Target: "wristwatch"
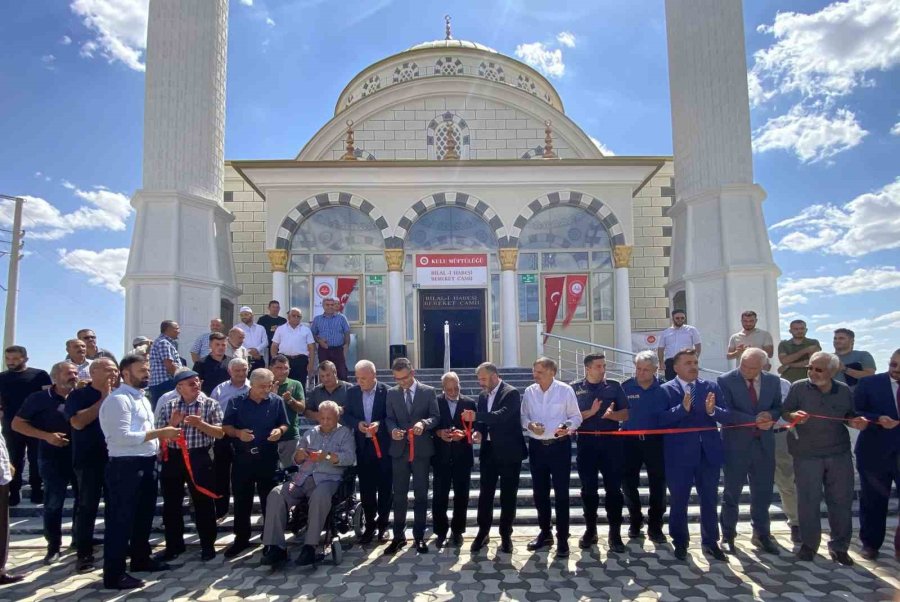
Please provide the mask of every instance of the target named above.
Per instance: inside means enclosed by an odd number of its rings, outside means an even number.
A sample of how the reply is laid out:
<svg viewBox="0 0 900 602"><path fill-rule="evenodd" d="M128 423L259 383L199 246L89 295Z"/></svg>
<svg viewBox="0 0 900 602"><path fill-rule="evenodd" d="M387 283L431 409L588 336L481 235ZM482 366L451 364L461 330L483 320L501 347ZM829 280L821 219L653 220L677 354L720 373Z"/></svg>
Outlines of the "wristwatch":
<svg viewBox="0 0 900 602"><path fill-rule="evenodd" d="M325 454L324 458L325 460L330 462L332 460L332 456L330 452L329 452Z"/></svg>

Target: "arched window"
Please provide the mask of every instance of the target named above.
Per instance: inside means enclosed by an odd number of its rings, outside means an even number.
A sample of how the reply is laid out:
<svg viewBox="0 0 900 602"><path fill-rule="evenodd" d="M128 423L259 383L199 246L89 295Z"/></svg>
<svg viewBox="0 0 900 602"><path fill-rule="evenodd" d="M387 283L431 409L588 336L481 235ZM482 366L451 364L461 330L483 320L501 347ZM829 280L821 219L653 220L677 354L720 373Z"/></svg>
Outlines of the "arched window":
<svg viewBox="0 0 900 602"><path fill-rule="evenodd" d="M406 238L405 247L409 250L451 250L473 252L484 251L490 253L496 253L497 243L493 230L479 215L461 207L447 206L436 208L421 216L410 228Z"/></svg>
<svg viewBox="0 0 900 602"><path fill-rule="evenodd" d="M582 295L573 319L577 321L613 321L613 269L610 237L604 225L597 216L580 207L559 205L547 208L535 214L523 227L519 239L518 269L520 274L519 291L520 321L533 322L547 319L542 310L544 281L547 277L567 275L588 275L591 295ZM567 303L564 299L558 318L560 322Z"/></svg>
<svg viewBox="0 0 900 602"><path fill-rule="evenodd" d="M438 115L429 122L426 133L426 143L428 160L440 160L444 158L447 148L448 137L452 138L454 148L461 159L468 159L470 155L470 134L466 120L451 112L448 111Z"/></svg>

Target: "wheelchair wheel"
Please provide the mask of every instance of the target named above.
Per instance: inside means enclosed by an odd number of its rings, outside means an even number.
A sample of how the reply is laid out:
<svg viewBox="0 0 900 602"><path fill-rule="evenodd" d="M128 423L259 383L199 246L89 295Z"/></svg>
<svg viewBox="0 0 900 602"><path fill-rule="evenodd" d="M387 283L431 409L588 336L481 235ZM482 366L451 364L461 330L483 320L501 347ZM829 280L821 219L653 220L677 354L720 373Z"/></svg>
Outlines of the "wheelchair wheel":
<svg viewBox="0 0 900 602"><path fill-rule="evenodd" d="M340 564L342 560L343 555L343 551L340 539L336 538L332 540L331 549L331 554L334 564Z"/></svg>
<svg viewBox="0 0 900 602"><path fill-rule="evenodd" d="M362 536L365 526L364 524L365 520L362 503L358 503L354 508L352 512L351 524L357 538Z"/></svg>

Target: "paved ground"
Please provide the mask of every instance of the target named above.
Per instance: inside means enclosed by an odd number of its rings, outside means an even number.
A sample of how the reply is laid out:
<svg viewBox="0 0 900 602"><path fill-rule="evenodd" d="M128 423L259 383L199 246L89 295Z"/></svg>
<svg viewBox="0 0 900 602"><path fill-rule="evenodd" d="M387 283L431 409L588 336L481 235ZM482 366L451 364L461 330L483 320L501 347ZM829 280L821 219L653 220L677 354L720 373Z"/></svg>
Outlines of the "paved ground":
<svg viewBox="0 0 900 602"><path fill-rule="evenodd" d="M758 599L801 600L900 600L900 564L890 554L873 563L860 559L857 547L850 552L857 562L856 567L844 568L821 555L812 564L794 561L786 532L775 536L787 550L779 557L754 553L746 533L737 540L742 552L725 563L707 560L699 551L698 537L687 563L675 561L670 545L658 548L649 541L633 540L624 555L609 554L603 542L589 553L581 553L572 537L572 555L566 560L555 558L552 551L533 554L526 551L527 535L517 536L514 556L497 555L495 537L488 552L476 556L450 548L420 556L408 549L393 559L381 557L382 546L347 550L340 565L322 564L314 569L289 568L274 573L259 565L260 549L228 563L221 555L208 564L199 562L199 549L192 545L173 570L161 575L137 574L148 580L145 589L115 598L100 587L98 572L78 576L73 569L74 557L70 553L60 565L49 568L40 565L44 551L31 541L14 544L9 564L12 570L31 573L25 582L0 589L0 600L238 600L285 600L292 599L339 600L572 600L576 599L647 600L745 600Z"/></svg>

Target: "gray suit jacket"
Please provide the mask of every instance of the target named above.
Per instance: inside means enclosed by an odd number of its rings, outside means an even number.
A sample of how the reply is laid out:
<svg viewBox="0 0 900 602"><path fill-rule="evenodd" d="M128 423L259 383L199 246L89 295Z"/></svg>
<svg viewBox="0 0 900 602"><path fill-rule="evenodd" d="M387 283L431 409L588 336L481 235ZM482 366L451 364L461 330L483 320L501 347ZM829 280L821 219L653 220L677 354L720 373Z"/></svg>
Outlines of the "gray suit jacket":
<svg viewBox="0 0 900 602"><path fill-rule="evenodd" d="M440 420L440 413L436 398L435 389L418 381L415 394L413 397L412 412L407 411L403 392L399 386L392 387L387 394L387 406L386 423L389 433L396 429L407 431L420 421L425 424L425 431L414 439L414 449L415 459L430 459L434 452L433 430ZM408 457L408 440L405 436L401 441L391 439L390 456L398 458L402 456Z"/></svg>
<svg viewBox="0 0 900 602"><path fill-rule="evenodd" d="M754 422L759 412L770 412L774 421L780 417L782 410L781 382L779 378L773 374L762 372L760 391L757 406L753 407L746 380L742 376L738 368L718 377L718 384L723 394L725 407L734 415L734 424ZM724 429L722 435L726 456L730 453L739 453L747 449L755 437L755 433L759 432L764 451L774 456L774 435L772 429L763 431L748 427L746 428Z"/></svg>

